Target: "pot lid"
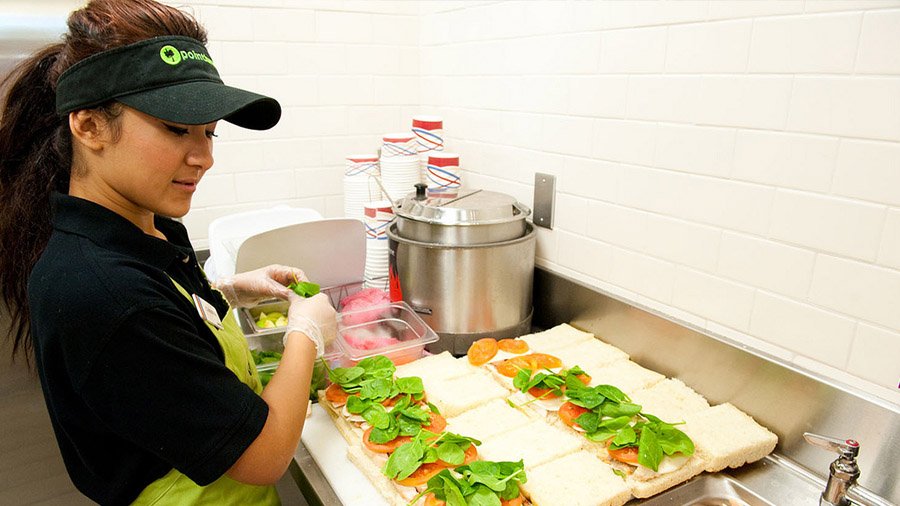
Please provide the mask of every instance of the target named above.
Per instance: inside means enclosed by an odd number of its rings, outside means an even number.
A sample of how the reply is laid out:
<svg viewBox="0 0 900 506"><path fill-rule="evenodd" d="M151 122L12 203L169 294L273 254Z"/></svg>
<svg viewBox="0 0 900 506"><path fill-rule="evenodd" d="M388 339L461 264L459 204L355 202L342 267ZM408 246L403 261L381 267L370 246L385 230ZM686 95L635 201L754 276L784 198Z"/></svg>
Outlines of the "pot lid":
<svg viewBox="0 0 900 506"><path fill-rule="evenodd" d="M430 223L446 225L476 225L508 222L523 219L530 214L530 209L511 196L503 193L481 190L469 190L454 198L422 198L417 200L416 193L411 193L401 200L397 213L401 217Z"/></svg>

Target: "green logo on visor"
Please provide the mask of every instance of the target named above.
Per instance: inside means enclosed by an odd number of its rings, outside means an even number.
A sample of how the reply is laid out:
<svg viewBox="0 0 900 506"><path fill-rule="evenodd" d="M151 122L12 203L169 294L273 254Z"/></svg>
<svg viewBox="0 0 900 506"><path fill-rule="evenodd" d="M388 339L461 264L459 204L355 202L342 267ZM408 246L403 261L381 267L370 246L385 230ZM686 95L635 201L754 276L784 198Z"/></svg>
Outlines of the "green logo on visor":
<svg viewBox="0 0 900 506"><path fill-rule="evenodd" d="M166 45L160 49L160 56L162 60L166 63L170 65L176 65L180 63L182 59L181 53L174 47L170 45Z"/></svg>

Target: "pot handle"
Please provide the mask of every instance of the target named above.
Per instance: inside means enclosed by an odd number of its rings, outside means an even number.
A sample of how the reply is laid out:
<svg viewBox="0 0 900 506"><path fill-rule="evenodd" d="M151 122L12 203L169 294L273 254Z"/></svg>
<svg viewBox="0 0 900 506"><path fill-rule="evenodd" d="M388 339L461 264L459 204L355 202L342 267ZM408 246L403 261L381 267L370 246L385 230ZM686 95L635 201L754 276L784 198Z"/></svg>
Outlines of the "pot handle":
<svg viewBox="0 0 900 506"><path fill-rule="evenodd" d="M530 215L531 213L531 209L526 205L518 201L513 204L513 207L521 213L526 217Z"/></svg>

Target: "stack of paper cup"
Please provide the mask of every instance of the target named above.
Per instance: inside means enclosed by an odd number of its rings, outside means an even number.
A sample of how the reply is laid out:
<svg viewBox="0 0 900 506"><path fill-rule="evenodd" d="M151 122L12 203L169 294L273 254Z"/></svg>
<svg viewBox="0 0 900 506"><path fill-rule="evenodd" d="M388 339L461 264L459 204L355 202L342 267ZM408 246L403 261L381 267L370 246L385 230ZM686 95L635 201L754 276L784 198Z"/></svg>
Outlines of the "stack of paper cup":
<svg viewBox="0 0 900 506"><path fill-rule="evenodd" d="M445 152L436 152L429 155L426 176L426 180L428 197L433 198L454 198L458 196L459 191L461 184L461 178L460 159L458 154Z"/></svg>
<svg viewBox="0 0 900 506"><path fill-rule="evenodd" d="M428 157L432 152L443 151L444 147L443 130L443 125L442 118L438 116L430 116L423 115L413 117L412 122L412 132L416 135L417 149L423 173L426 173Z"/></svg>
<svg viewBox="0 0 900 506"><path fill-rule="evenodd" d="M405 133L384 134L379 163L382 183L391 200L398 200L414 190L414 184L421 182L421 173L414 134L409 132Z"/></svg>
<svg viewBox="0 0 900 506"><path fill-rule="evenodd" d="M387 228L394 216L390 201L382 200L365 203L364 208L364 219L366 234L366 248L365 279L370 286L383 285L383 279L388 276L388 245Z"/></svg>
<svg viewBox="0 0 900 506"><path fill-rule="evenodd" d="M378 157L374 155L361 155L350 155L346 157L346 166L343 180L344 198L344 216L349 218L364 219L363 207L365 203L383 198L380 188L376 179L380 174Z"/></svg>

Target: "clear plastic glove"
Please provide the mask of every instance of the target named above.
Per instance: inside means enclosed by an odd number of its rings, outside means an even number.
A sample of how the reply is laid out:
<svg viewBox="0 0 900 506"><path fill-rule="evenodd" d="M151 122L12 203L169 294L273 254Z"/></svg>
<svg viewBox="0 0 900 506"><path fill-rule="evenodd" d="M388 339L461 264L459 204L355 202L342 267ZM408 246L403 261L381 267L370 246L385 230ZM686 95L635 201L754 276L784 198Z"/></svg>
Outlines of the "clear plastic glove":
<svg viewBox="0 0 900 506"><path fill-rule="evenodd" d="M287 341L298 332L302 333L315 343L317 351L317 358L323 357L326 346L335 338L337 331L336 311L332 306L328 297L321 293L309 298L303 298L291 292L288 298L290 305L288 313L288 321L284 337L284 345L287 346Z"/></svg>
<svg viewBox="0 0 900 506"><path fill-rule="evenodd" d="M286 286L295 280L302 281L308 281L302 270L281 265L269 265L269 266L223 278L217 282L215 288L220 291L232 307L246 307L254 305L264 300L275 298L286 299L294 293Z"/></svg>

